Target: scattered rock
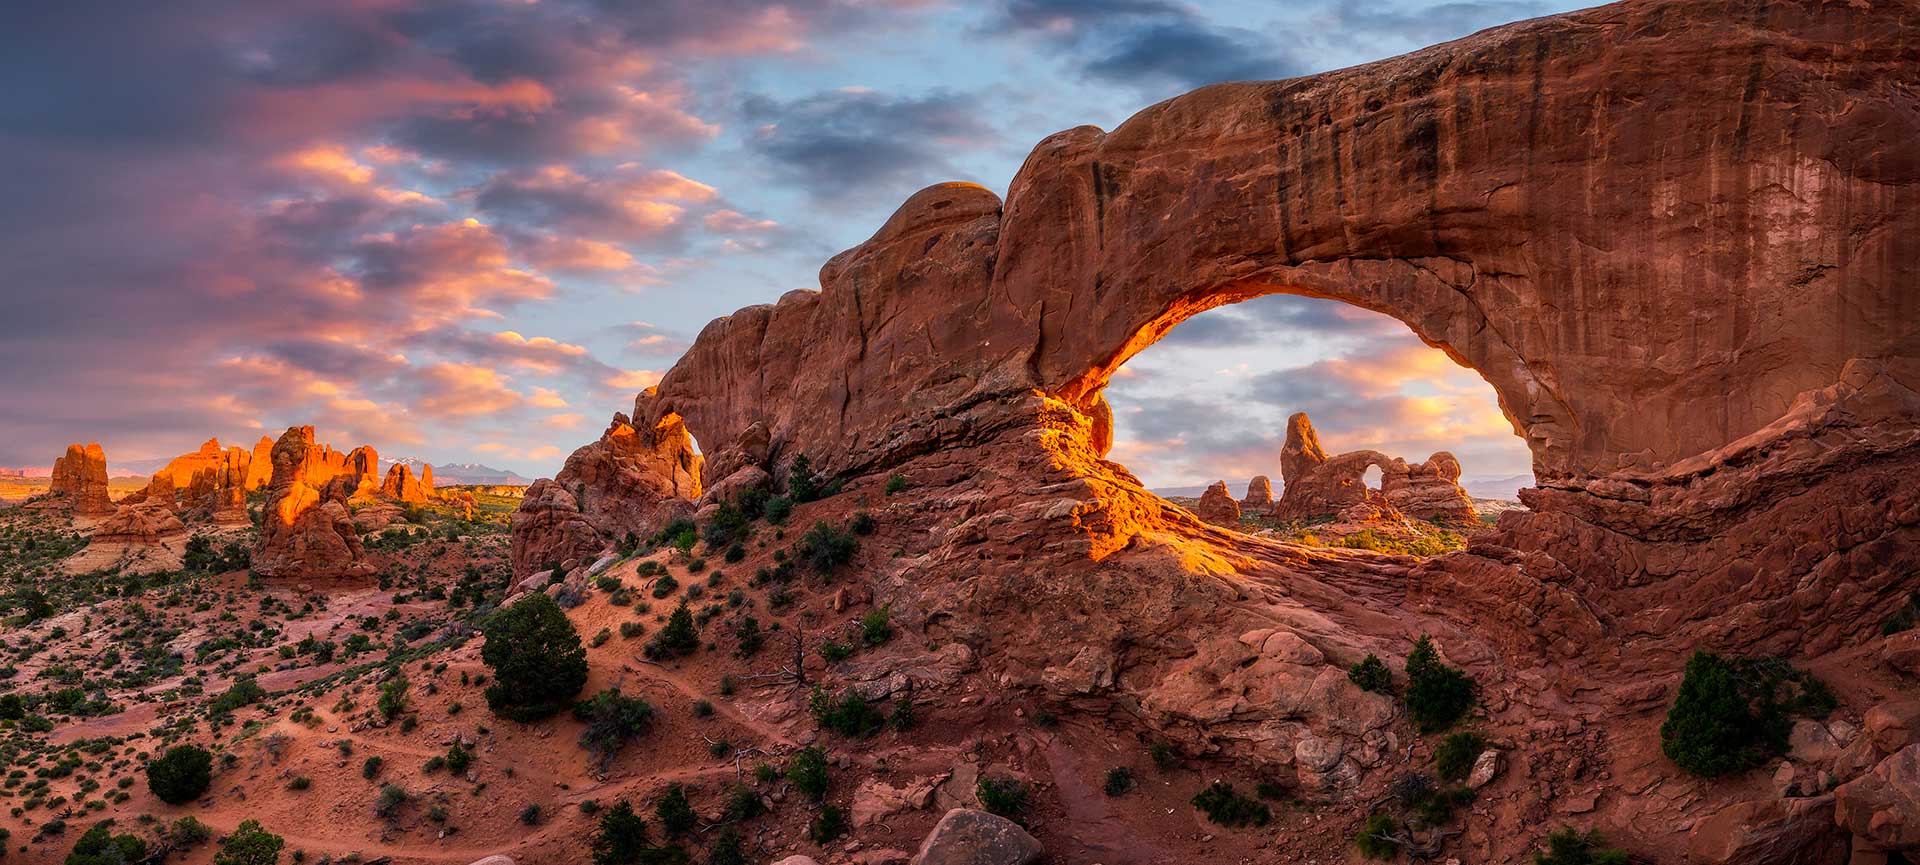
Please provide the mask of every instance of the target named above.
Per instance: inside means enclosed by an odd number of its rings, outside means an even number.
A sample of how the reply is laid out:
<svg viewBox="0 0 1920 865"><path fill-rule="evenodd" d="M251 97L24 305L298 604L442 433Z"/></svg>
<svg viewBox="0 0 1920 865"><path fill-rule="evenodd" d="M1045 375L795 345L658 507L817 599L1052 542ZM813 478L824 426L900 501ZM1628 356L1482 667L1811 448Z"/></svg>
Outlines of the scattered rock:
<svg viewBox="0 0 1920 865"><path fill-rule="evenodd" d="M1471 769L1466 783L1469 788L1477 790L1492 782L1498 775L1502 767L1502 753L1498 750L1490 747L1483 750L1476 759Z"/></svg>
<svg viewBox="0 0 1920 865"><path fill-rule="evenodd" d="M1876 848L1908 854L1920 853L1920 744L1911 744L1888 757L1867 773L1839 786L1834 792L1838 824L1854 835L1866 839Z"/></svg>
<svg viewBox="0 0 1920 865"><path fill-rule="evenodd" d="M978 810L957 808L947 812L923 841L911 865L1029 865L1044 853L1042 845L1018 825L1007 819Z"/></svg>

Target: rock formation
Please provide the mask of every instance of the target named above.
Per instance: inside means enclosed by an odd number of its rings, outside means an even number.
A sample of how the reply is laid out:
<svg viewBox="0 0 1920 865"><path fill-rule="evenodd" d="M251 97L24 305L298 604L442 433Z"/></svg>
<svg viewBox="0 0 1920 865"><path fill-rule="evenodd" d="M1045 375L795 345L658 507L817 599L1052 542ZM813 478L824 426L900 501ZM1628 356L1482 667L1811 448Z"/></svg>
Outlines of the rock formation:
<svg viewBox="0 0 1920 865"><path fill-rule="evenodd" d="M668 415L644 427L636 428L625 414L617 413L599 441L574 451L554 479L535 482L512 518L514 573L524 576L550 562L594 553L630 532L644 538L676 517L693 513L692 501L700 496L701 459L681 419Z"/></svg>
<svg viewBox="0 0 1920 865"><path fill-rule="evenodd" d="M435 488L432 465L423 463L418 482L423 495L427 498L433 498L437 496Z"/></svg>
<svg viewBox="0 0 1920 865"><path fill-rule="evenodd" d="M128 574L143 574L176 570L182 568L187 536L186 526L160 501L153 501L142 504L120 507L97 526L87 546L65 560L61 565L67 572L76 574L113 570Z"/></svg>
<svg viewBox="0 0 1920 865"><path fill-rule="evenodd" d="M1239 504L1231 497L1224 479L1215 482L1206 488L1193 510L1195 515L1211 524L1237 529L1240 525L1241 509Z"/></svg>
<svg viewBox="0 0 1920 865"><path fill-rule="evenodd" d="M261 577L288 580L363 578L371 575L374 567L365 561L363 549L347 503L362 479L357 473L330 471L337 453L313 443L313 427L290 427L273 446L270 456L273 467L264 517L252 554L252 570ZM322 475L328 478L317 486L308 480Z"/></svg>
<svg viewBox="0 0 1920 865"><path fill-rule="evenodd" d="M409 467L403 463L395 463L389 469L380 487L380 493L385 496L402 502L425 503L429 497L428 487L420 480L414 477Z"/></svg>
<svg viewBox="0 0 1920 865"><path fill-rule="evenodd" d="M124 499L125 503L160 503L170 507L201 510L220 525L237 526L250 524L246 503L249 480L255 473L256 453L239 447L222 448L217 438L210 438L195 451L175 458L153 475L147 488Z"/></svg>
<svg viewBox="0 0 1920 865"><path fill-rule="evenodd" d="M350 477L356 495L373 496L381 488L382 479L378 469L379 460L375 449L369 445L362 445L354 449L346 455L343 473Z"/></svg>
<svg viewBox="0 0 1920 865"><path fill-rule="evenodd" d="M273 439L263 435L253 447L244 486L245 490L249 492L265 488L270 483L272 470L271 450L274 443Z"/></svg>
<svg viewBox="0 0 1920 865"><path fill-rule="evenodd" d="M818 291L798 290L711 322L674 367L554 480L534 485L514 519L515 575L586 553L694 505L703 480L686 435L725 449L758 427L769 445L756 467L777 479L798 454L857 495L897 472L917 479L898 507L926 532L874 587L902 627L920 622L993 665L1003 687L1112 711L1176 746L1284 770L1312 795L1367 801L1403 769L1392 701L1351 687L1343 665L1368 652L1396 658L1423 632L1486 688L1485 724L1522 743L1530 798L1605 776L1669 794L1526 802L1497 810L1467 861L1521 861L1543 815L1587 814L1674 863L1692 823L1754 798L1753 820L1776 814L1755 785L1698 785L1644 759L1662 701L1694 646L1732 653L1818 653L1860 644L1904 598L1920 565L1920 293L1920 100L1920 4L1633 0L1505 26L1391 60L1288 81L1218 84L1154 105L1109 132L1079 126L1041 141L1000 198L973 184L942 184L915 193L869 240L824 264ZM1416 563L1352 550L1308 550L1216 529L1157 499L1108 455L1113 418L1102 392L1114 370L1183 320L1218 305L1281 292L1336 299L1393 316L1488 381L1532 453L1537 487L1467 550ZM1304 436L1281 457L1287 483L1335 460ZM1405 491L1423 502L1453 471L1450 458L1407 468ZM1860 811L1898 814L1901 804L1873 794ZM1818 805L1777 809L1798 826Z"/></svg>
<svg viewBox="0 0 1920 865"><path fill-rule="evenodd" d="M1274 502L1270 479L1263 474L1252 478L1249 482L1246 495L1240 503L1242 509L1263 513L1270 509Z"/></svg>
<svg viewBox="0 0 1920 865"><path fill-rule="evenodd" d="M1407 516L1464 524L1475 520L1471 499L1457 483L1461 471L1457 459L1445 451L1435 453L1425 463L1411 464L1370 449L1327 456L1306 413L1296 413L1289 418L1287 437L1282 453L1283 492L1271 515L1288 521L1331 516L1369 499L1364 474L1375 465L1382 470L1380 491L1386 503Z"/></svg>
<svg viewBox="0 0 1920 865"><path fill-rule="evenodd" d="M109 495L106 462L103 449L97 442L84 445L70 444L64 455L56 459L51 472L49 492L29 502L29 506L39 509L69 509L74 516L101 516L113 513L115 507Z"/></svg>

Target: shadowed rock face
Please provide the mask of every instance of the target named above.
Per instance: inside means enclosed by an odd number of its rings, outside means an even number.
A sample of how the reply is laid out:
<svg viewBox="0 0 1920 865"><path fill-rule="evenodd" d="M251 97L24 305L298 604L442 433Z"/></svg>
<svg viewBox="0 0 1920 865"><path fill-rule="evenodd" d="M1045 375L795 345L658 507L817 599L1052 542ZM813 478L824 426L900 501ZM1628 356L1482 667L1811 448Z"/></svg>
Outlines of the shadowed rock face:
<svg viewBox="0 0 1920 865"><path fill-rule="evenodd" d="M1500 527L1511 549L1544 551L1595 586L1663 585L1627 606L1658 608L1689 583L1743 584L1778 527L1827 484L1845 501L1883 486L1888 461L1912 461L1920 417L1920 291L1920 104L1920 8L1908 1L1865 5L1648 0L1517 23L1391 60L1289 81L1214 85L1148 108L1110 132L1083 126L1042 140L1012 181L1006 202L974 184L940 184L913 195L871 239L824 264L820 292L800 290L711 322L680 361L635 402L632 424L672 453L685 431L722 446L763 428L773 477L800 452L830 476L872 476L926 455L1022 437L1002 448L1041 447L1050 467L1089 481L1083 496L1100 518L1074 522L1096 558L1124 548L1158 516L1122 468L1098 462L1112 442L1111 414L1101 393L1114 369L1188 316L1269 292L1334 298L1393 316L1487 380L1533 453L1538 489ZM1883 563L1854 548L1914 530L1897 494L1820 549L1856 557L1874 576L1850 615L1872 610L1912 551ZM668 460L644 482L566 484L601 543L653 503L631 498L686 486ZM1800 551L1767 577L1787 586L1814 561ZM1468 591L1442 574L1433 591Z"/></svg>

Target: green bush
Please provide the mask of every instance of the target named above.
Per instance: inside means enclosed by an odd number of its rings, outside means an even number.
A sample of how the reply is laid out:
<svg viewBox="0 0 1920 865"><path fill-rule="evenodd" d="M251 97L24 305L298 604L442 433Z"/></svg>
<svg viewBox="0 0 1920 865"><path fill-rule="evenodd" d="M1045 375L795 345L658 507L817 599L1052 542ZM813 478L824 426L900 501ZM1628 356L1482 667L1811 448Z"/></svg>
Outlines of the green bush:
<svg viewBox="0 0 1920 865"><path fill-rule="evenodd" d="M1435 751L1436 772L1443 780L1458 781L1466 779L1470 773L1474 763L1486 746L1486 740L1477 733L1468 731L1450 734Z"/></svg>
<svg viewBox="0 0 1920 865"><path fill-rule="evenodd" d="M1128 767L1111 767L1106 774L1103 786L1103 792L1110 797L1116 797L1124 795L1132 790L1135 785L1135 780L1132 770Z"/></svg>
<svg viewBox="0 0 1920 865"><path fill-rule="evenodd" d="M1625 850L1606 847L1603 836L1595 829L1582 833L1571 827L1566 827L1549 835L1547 851L1534 853L1534 865L1628 865L1630 859Z"/></svg>
<svg viewBox="0 0 1920 865"><path fill-rule="evenodd" d="M976 797L983 810L1021 823L1021 817L1027 809L1029 793L1025 784L1017 779L1009 778L981 778L976 786Z"/></svg>
<svg viewBox="0 0 1920 865"><path fill-rule="evenodd" d="M557 603L542 593L534 593L491 616L486 622L482 659L492 669L494 681L485 691L485 698L496 716L527 723L562 711L586 684L588 669L585 649L577 632Z"/></svg>
<svg viewBox="0 0 1920 865"><path fill-rule="evenodd" d="M1413 719L1423 733L1439 732L1452 726L1470 710L1474 702L1474 682L1465 673L1441 662L1429 638L1423 635L1416 643L1406 660L1407 687L1404 700Z"/></svg>
<svg viewBox="0 0 1920 865"><path fill-rule="evenodd" d="M580 737L579 744L595 757L603 772L628 741L641 735L649 729L654 711L648 702L641 698L627 698L615 688L602 691L590 698L574 705L574 716L587 724Z"/></svg>
<svg viewBox="0 0 1920 865"><path fill-rule="evenodd" d="M788 495L797 503L806 503L819 499L821 490L819 477L812 469L810 457L803 453L796 456L789 468L787 478Z"/></svg>
<svg viewBox="0 0 1920 865"><path fill-rule="evenodd" d="M824 521L818 521L802 537L795 547L795 555L801 563L820 573L830 573L837 568L851 561L858 549L858 540L852 531L845 529L837 529Z"/></svg>
<svg viewBox="0 0 1920 865"><path fill-rule="evenodd" d="M213 865L276 865L284 844L284 839L263 829L258 821L250 819L242 822L223 842L221 850L214 858Z"/></svg>
<svg viewBox="0 0 1920 865"><path fill-rule="evenodd" d="M818 814L811 822L809 828L809 837L815 844L824 845L837 839L848 830L848 821L843 811L835 804L824 804Z"/></svg>
<svg viewBox="0 0 1920 865"><path fill-rule="evenodd" d="M96 825L80 836L65 860L65 865L127 865L145 860L148 852L146 842L138 836L128 834L114 835L111 831L112 821L108 820Z"/></svg>
<svg viewBox="0 0 1920 865"><path fill-rule="evenodd" d="M589 843L595 865L636 865L649 850L650 842L645 820L637 815L627 801L621 800L601 814Z"/></svg>
<svg viewBox="0 0 1920 865"><path fill-rule="evenodd" d="M737 827L729 825L721 827L708 851L707 865L749 865L741 835Z"/></svg>
<svg viewBox="0 0 1920 865"><path fill-rule="evenodd" d="M192 816L184 816L175 821L168 831L166 837L175 845L181 847L192 847L205 842L211 838L213 830Z"/></svg>
<svg viewBox="0 0 1920 865"><path fill-rule="evenodd" d="M669 616L666 625L646 646L645 655L652 659L669 659L693 654L700 646L700 638L691 612L684 598Z"/></svg>
<svg viewBox="0 0 1920 865"><path fill-rule="evenodd" d="M889 477L885 487L885 494L889 496L899 493L909 488L909 483L907 479L904 475L897 473Z"/></svg>
<svg viewBox="0 0 1920 865"><path fill-rule="evenodd" d="M831 697L822 688L815 686L810 698L810 709L818 724L823 728L851 738L864 738L874 734L884 727L886 719L881 713L871 707L861 695L852 689L845 690L837 700Z"/></svg>
<svg viewBox="0 0 1920 865"><path fill-rule="evenodd" d="M1400 827L1392 817L1383 813L1374 813L1363 825L1356 835L1354 841L1357 848L1368 858L1379 860L1391 860L1397 855L1401 845L1394 838L1400 834Z"/></svg>
<svg viewBox="0 0 1920 865"><path fill-rule="evenodd" d="M370 756L364 761L362 770L363 778L371 780L378 776L384 764L384 758L377 756Z"/></svg>
<svg viewBox="0 0 1920 865"><path fill-rule="evenodd" d="M1753 665L1697 650L1688 662L1679 690L1660 731L1663 753L1680 768L1703 777L1715 777L1748 770L1786 749L1790 723L1776 695L1776 683L1763 676L1755 676Z"/></svg>
<svg viewBox="0 0 1920 865"><path fill-rule="evenodd" d="M1234 828L1266 825L1271 819L1270 809L1265 804L1236 792L1231 785L1223 781L1216 781L1191 799L1193 806L1207 814L1209 820L1219 825Z"/></svg>
<svg viewBox="0 0 1920 865"><path fill-rule="evenodd" d="M379 716L386 721L390 721L404 711L409 702L408 693L411 685L406 677L397 673L382 685L376 706Z"/></svg>
<svg viewBox="0 0 1920 865"><path fill-rule="evenodd" d="M158 798L170 804L183 804L201 797L211 786L212 754L204 749L191 745L179 745L171 748L161 757L148 763L146 769L149 789Z"/></svg>
<svg viewBox="0 0 1920 865"><path fill-rule="evenodd" d="M1370 652L1361 660L1350 667L1348 673L1350 681L1363 690L1383 694L1392 694L1392 674L1382 660Z"/></svg>
<svg viewBox="0 0 1920 865"><path fill-rule="evenodd" d="M692 831L698 823L697 816L690 804L684 786L679 783L671 783L655 803L655 817L668 836L678 836Z"/></svg>
<svg viewBox="0 0 1920 865"><path fill-rule="evenodd" d="M815 801L823 801L829 789L828 767L824 753L819 747L806 747L795 753L787 764L785 775L797 790Z"/></svg>
<svg viewBox="0 0 1920 865"><path fill-rule="evenodd" d="M860 620L863 642L870 647L884 644L892 638L893 632L890 621L890 606L882 606L865 613Z"/></svg>

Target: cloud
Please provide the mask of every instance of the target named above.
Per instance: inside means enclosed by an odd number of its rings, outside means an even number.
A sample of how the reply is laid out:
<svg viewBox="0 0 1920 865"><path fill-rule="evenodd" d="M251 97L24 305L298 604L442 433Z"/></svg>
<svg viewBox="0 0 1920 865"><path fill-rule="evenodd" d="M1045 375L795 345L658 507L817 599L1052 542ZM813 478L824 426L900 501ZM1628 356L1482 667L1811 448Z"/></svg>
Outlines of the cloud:
<svg viewBox="0 0 1920 865"><path fill-rule="evenodd" d="M1039 38L1068 57L1084 78L1130 86L1146 92L1169 94L1216 82L1284 78L1304 73L1304 67L1260 32L1213 23L1185 6L1154 0L1008 0L988 26L988 32L1021 34Z"/></svg>
<svg viewBox="0 0 1920 865"><path fill-rule="evenodd" d="M613 331L625 341L625 350L632 355L650 357L679 357L691 344L691 340L685 335L665 329L644 321L636 321L614 327Z"/></svg>
<svg viewBox="0 0 1920 865"><path fill-rule="evenodd" d="M946 159L949 154L992 144L998 133L985 119L990 114L978 95L940 89L921 96L896 96L856 87L785 100L759 94L747 96L740 108L742 116L757 127L748 141L749 150L779 169L792 173L792 179L819 201L837 202L897 199L903 194L963 174Z"/></svg>

